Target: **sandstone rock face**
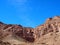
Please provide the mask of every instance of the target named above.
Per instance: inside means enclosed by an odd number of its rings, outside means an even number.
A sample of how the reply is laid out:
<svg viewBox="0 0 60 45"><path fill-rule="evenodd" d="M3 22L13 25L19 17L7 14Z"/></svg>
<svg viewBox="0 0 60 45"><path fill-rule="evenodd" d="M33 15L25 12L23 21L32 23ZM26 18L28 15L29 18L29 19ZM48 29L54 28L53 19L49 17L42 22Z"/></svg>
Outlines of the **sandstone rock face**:
<svg viewBox="0 0 60 45"><path fill-rule="evenodd" d="M4 37L5 37L9 35L14 35L12 36L19 37L25 39L25 40L30 42L34 42L35 38L34 37L34 29L29 27L24 27L20 25L15 25L9 24L5 24L1 22L0 25L0 33L1 31L0 35L1 34L0 38L1 36ZM4 36L2 36L2 35L3 35Z"/></svg>
<svg viewBox="0 0 60 45"><path fill-rule="evenodd" d="M8 42L6 42L0 41L0 45L12 45Z"/></svg>
<svg viewBox="0 0 60 45"><path fill-rule="evenodd" d="M39 26L35 28L37 37L39 37L49 33L52 32L57 33L55 32L60 32L60 20L59 22L60 18L59 16L55 16L54 18L48 18L45 23L45 24Z"/></svg>
<svg viewBox="0 0 60 45"><path fill-rule="evenodd" d="M41 42L42 44L39 44L39 45L44 45L45 44L45 38L48 38L48 39L46 39L47 41L46 42L48 42L49 39L52 39L52 38L55 39L56 36L59 36L57 39L60 39L60 38L59 38L60 36L59 35L60 35L60 16L55 16L54 18L48 18L44 24L41 25L36 27L36 28L31 28L31 27L24 27L20 25L15 25L15 24L4 24L4 23L0 22L0 42L5 43L6 43L1 41L1 40L5 39L5 37L12 35L11 37L13 38L14 36L15 38L21 39L21 38L24 39L26 42L34 42L35 44L30 44L30 45L37 45L36 43L39 42L39 43ZM12 45L8 42L9 43L8 45ZM40 39L37 41L36 39ZM50 45L53 45L53 44L50 44ZM55 37L53 38L53 36ZM59 40L57 42L58 43ZM42 42L44 42L43 44ZM54 35L52 36L52 35ZM57 35L56 35L57 34ZM8 37L9 38L9 37ZM51 37L51 38L50 38ZM15 40L14 40L15 41ZM53 41L54 41L54 40ZM11 42L11 41L10 41ZM2 44L1 44L2 45ZM6 45L6 44L5 44ZM55 44L54 45L55 45Z"/></svg>
<svg viewBox="0 0 60 45"><path fill-rule="evenodd" d="M34 37L34 31L33 30L35 29L27 27L23 27L22 30L20 27L20 30L18 30L13 34L24 39L31 42L34 42L35 38Z"/></svg>

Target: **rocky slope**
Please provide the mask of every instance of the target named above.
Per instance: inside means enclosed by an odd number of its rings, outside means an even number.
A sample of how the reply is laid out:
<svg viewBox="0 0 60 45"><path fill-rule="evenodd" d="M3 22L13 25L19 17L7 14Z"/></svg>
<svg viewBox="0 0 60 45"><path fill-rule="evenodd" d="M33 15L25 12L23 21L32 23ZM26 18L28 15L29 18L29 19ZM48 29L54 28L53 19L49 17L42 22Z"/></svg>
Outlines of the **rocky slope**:
<svg viewBox="0 0 60 45"><path fill-rule="evenodd" d="M55 18L48 18L45 23L46 24L43 24L35 28L36 32L35 30L37 37L40 37L51 32L56 33L56 32L60 32L60 17L58 16L53 17Z"/></svg>
<svg viewBox="0 0 60 45"><path fill-rule="evenodd" d="M48 18L44 24L40 25L35 28L28 27L24 27L20 25L10 24L5 24L1 22L0 23L0 45L56 45L60 45L59 41L60 43L60 16L56 16L52 18ZM6 43L7 44L5 44L5 43ZM8 44L8 43L9 43L10 44Z"/></svg>

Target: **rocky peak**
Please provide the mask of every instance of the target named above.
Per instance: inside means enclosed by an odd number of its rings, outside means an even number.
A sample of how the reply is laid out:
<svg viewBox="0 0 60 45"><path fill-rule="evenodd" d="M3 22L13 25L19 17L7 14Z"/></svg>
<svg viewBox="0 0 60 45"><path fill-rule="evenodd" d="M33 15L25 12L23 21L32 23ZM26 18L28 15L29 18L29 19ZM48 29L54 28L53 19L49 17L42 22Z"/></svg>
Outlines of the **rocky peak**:
<svg viewBox="0 0 60 45"><path fill-rule="evenodd" d="M56 16L53 18L48 18L46 22L44 22L46 23L37 27L36 28L37 32L36 30L37 35L36 33L37 37L38 37L42 36L51 32L60 32L60 23L59 19L60 21L60 16Z"/></svg>
<svg viewBox="0 0 60 45"><path fill-rule="evenodd" d="M5 24L2 22L0 22L0 24Z"/></svg>
<svg viewBox="0 0 60 45"><path fill-rule="evenodd" d="M5 24L1 22L0 23L0 31L4 38L5 37L9 35L11 35L15 37L18 37L30 42L34 42L36 39L41 37L42 36L47 34L51 32L55 33L60 32L60 20L59 22L60 18L59 16L55 16L54 18L48 18L44 24L40 25L35 28L28 27L24 27L20 25L9 24ZM3 25L2 26L2 24L3 24Z"/></svg>
<svg viewBox="0 0 60 45"><path fill-rule="evenodd" d="M9 35L14 35L12 36L17 37L25 39L25 40L30 42L34 42L35 39L34 34L34 29L30 27L24 27L20 25L9 24L5 24L1 22L0 25L1 23L0 28L1 31L0 31L3 36L1 37L5 37ZM3 25L2 26L2 24L3 24Z"/></svg>
<svg viewBox="0 0 60 45"><path fill-rule="evenodd" d="M60 17L60 16L56 16L52 19L59 19Z"/></svg>
<svg viewBox="0 0 60 45"><path fill-rule="evenodd" d="M53 18L48 18L46 21L46 23L49 23L52 19Z"/></svg>

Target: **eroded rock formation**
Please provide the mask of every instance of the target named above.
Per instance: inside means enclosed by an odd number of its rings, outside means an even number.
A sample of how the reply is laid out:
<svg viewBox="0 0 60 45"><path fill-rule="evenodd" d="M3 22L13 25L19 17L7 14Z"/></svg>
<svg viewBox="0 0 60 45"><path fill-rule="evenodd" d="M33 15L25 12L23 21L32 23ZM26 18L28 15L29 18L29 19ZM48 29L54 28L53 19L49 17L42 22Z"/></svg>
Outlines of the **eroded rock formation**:
<svg viewBox="0 0 60 45"><path fill-rule="evenodd" d="M4 38L5 37L9 35L12 35L16 37L19 37L31 42L34 42L35 38L34 37L34 29L30 27L24 27L20 25L15 25L9 24L5 24L1 22L0 24L1 26L0 27L0 31L1 33L0 34L2 34ZM3 34L3 32L4 32L4 33Z"/></svg>
<svg viewBox="0 0 60 45"><path fill-rule="evenodd" d="M21 38L27 41L32 42L33 42L37 39L51 32L55 33L54 34L58 32L60 32L60 16L56 16L53 18L48 18L45 23L41 25L36 27L37 28L26 27L20 26L22 25L9 24L5 24L1 22L0 23L0 40L1 40L9 35L11 35L15 37Z"/></svg>
<svg viewBox="0 0 60 45"><path fill-rule="evenodd" d="M39 37L49 33L52 32L57 33L55 32L60 32L60 20L59 22L60 18L59 16L55 16L54 18L48 18L45 23L45 24L39 26L35 28L37 37Z"/></svg>

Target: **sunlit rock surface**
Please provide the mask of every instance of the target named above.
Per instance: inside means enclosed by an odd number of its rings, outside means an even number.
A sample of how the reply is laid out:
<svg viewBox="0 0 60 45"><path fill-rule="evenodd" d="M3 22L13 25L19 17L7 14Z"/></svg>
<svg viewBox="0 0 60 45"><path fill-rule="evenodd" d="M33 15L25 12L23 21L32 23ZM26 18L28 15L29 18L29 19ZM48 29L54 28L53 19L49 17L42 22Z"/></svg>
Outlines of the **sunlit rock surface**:
<svg viewBox="0 0 60 45"><path fill-rule="evenodd" d="M56 16L52 18L48 18L45 22L45 23L38 26L34 28L30 27L24 27L21 25L9 24L5 24L1 22L0 23L0 45L58 45L56 44L60 45L60 16Z"/></svg>

